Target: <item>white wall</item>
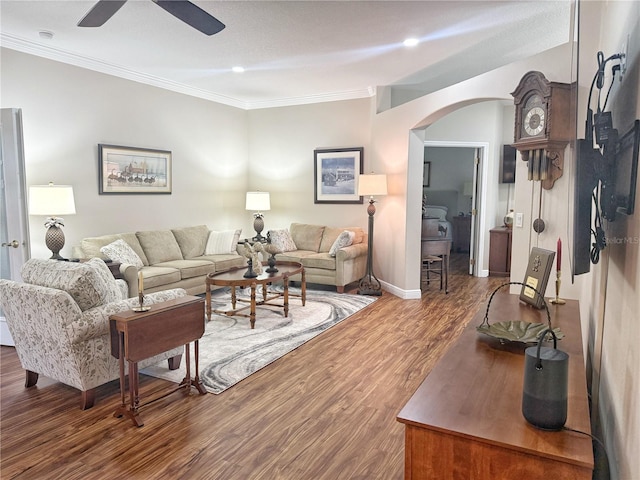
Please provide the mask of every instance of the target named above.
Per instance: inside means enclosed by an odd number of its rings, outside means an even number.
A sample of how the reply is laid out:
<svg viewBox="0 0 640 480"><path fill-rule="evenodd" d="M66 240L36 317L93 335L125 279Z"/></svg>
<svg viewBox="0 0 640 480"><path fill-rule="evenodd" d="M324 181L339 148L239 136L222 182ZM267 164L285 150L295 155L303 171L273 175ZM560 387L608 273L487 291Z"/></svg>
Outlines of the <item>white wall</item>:
<svg viewBox="0 0 640 480"><path fill-rule="evenodd" d="M640 190L635 202L635 213L631 216L620 216L614 221L604 225L609 242L601 254L600 263L591 266L591 273L582 276L581 315L588 320L589 342L588 359L591 372L590 384L592 396L592 421L595 427L594 433L603 439L606 445L611 469L610 478L604 474L594 477L624 480L635 480L640 474L640 348L640 323L637 316L640 311ZM580 95L578 112L584 122L589 85L597 69L596 53L600 50L606 57L622 51L623 44L629 43L628 68L621 84L616 81L607 109L613 112L614 127L623 133L640 114L640 2L581 2L580 49ZM606 77L610 77L611 70L608 65Z"/></svg>
<svg viewBox="0 0 640 480"><path fill-rule="evenodd" d="M5 49L2 49L1 106L21 108L23 114L27 185L53 183L74 185L77 214L65 219L66 244L61 254L71 256L71 247L84 237L102 234L200 224L206 224L215 229L250 228L252 219L244 209L244 193L247 189L248 169L248 144L247 113L241 110ZM173 193L169 195L98 195L98 148L100 143L170 150L173 155ZM32 256L45 258L51 255L44 243L44 217L30 217Z"/></svg>
<svg viewBox="0 0 640 480"><path fill-rule="evenodd" d="M265 230L271 228L288 228L291 222L312 223L334 226L359 226L367 230L366 198L363 204L314 204L314 150L323 148L364 147L364 162L363 173L371 172L370 151L371 119L372 99L354 100L248 111L251 141L249 149L250 179L250 188L271 191L271 210L265 217Z"/></svg>

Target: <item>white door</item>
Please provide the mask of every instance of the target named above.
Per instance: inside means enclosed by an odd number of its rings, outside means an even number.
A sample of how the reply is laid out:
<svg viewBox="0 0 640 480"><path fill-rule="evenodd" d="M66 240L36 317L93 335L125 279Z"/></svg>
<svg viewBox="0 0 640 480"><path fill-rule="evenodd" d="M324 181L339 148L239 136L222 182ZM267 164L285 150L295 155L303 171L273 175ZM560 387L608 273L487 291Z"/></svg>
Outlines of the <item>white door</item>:
<svg viewBox="0 0 640 480"><path fill-rule="evenodd" d="M30 256L26 186L24 170L23 138L22 129L22 115L20 109L0 109L0 231L0 278L21 281L20 272L22 265ZM9 333L4 316L4 312L0 308L0 345L14 345Z"/></svg>

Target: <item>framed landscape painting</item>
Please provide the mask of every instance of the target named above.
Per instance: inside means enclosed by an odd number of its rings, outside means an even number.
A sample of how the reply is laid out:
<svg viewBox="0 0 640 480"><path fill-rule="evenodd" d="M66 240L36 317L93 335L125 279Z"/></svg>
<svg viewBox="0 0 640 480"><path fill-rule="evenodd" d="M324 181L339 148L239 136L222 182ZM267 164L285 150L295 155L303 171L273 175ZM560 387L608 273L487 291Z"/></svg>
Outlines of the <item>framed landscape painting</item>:
<svg viewBox="0 0 640 480"><path fill-rule="evenodd" d="M354 148L320 149L314 150L314 204L363 204L363 198L358 195L358 186L359 176L363 170L363 147Z"/></svg>
<svg viewBox="0 0 640 480"><path fill-rule="evenodd" d="M99 144L99 194L170 194L172 186L171 170L172 162L172 155L170 151L158 150L130 147Z"/></svg>

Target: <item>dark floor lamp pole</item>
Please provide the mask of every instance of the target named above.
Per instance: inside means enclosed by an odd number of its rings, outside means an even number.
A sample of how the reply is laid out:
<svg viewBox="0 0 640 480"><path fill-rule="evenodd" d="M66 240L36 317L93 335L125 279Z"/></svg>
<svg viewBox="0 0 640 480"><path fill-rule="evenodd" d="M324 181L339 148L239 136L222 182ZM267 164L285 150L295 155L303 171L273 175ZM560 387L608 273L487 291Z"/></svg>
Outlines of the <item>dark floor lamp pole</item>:
<svg viewBox="0 0 640 480"><path fill-rule="evenodd" d="M369 194L370 198L367 209L368 217L368 237L367 268L366 273L359 283L358 293L364 295L373 295L380 296L382 293L381 284L373 272L373 245L374 217L376 210L375 205L374 195L387 195L386 175L381 175L370 174L366 175L360 175L359 180L359 194L364 196Z"/></svg>

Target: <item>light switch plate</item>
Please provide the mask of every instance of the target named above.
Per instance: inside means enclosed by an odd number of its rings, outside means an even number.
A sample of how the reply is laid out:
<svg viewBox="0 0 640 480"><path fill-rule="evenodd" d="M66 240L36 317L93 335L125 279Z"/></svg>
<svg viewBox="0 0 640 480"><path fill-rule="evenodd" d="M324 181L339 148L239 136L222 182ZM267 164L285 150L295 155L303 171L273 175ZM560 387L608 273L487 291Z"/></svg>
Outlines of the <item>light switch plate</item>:
<svg viewBox="0 0 640 480"><path fill-rule="evenodd" d="M523 226L523 213L516 213L515 216L515 226L519 228L522 228Z"/></svg>

